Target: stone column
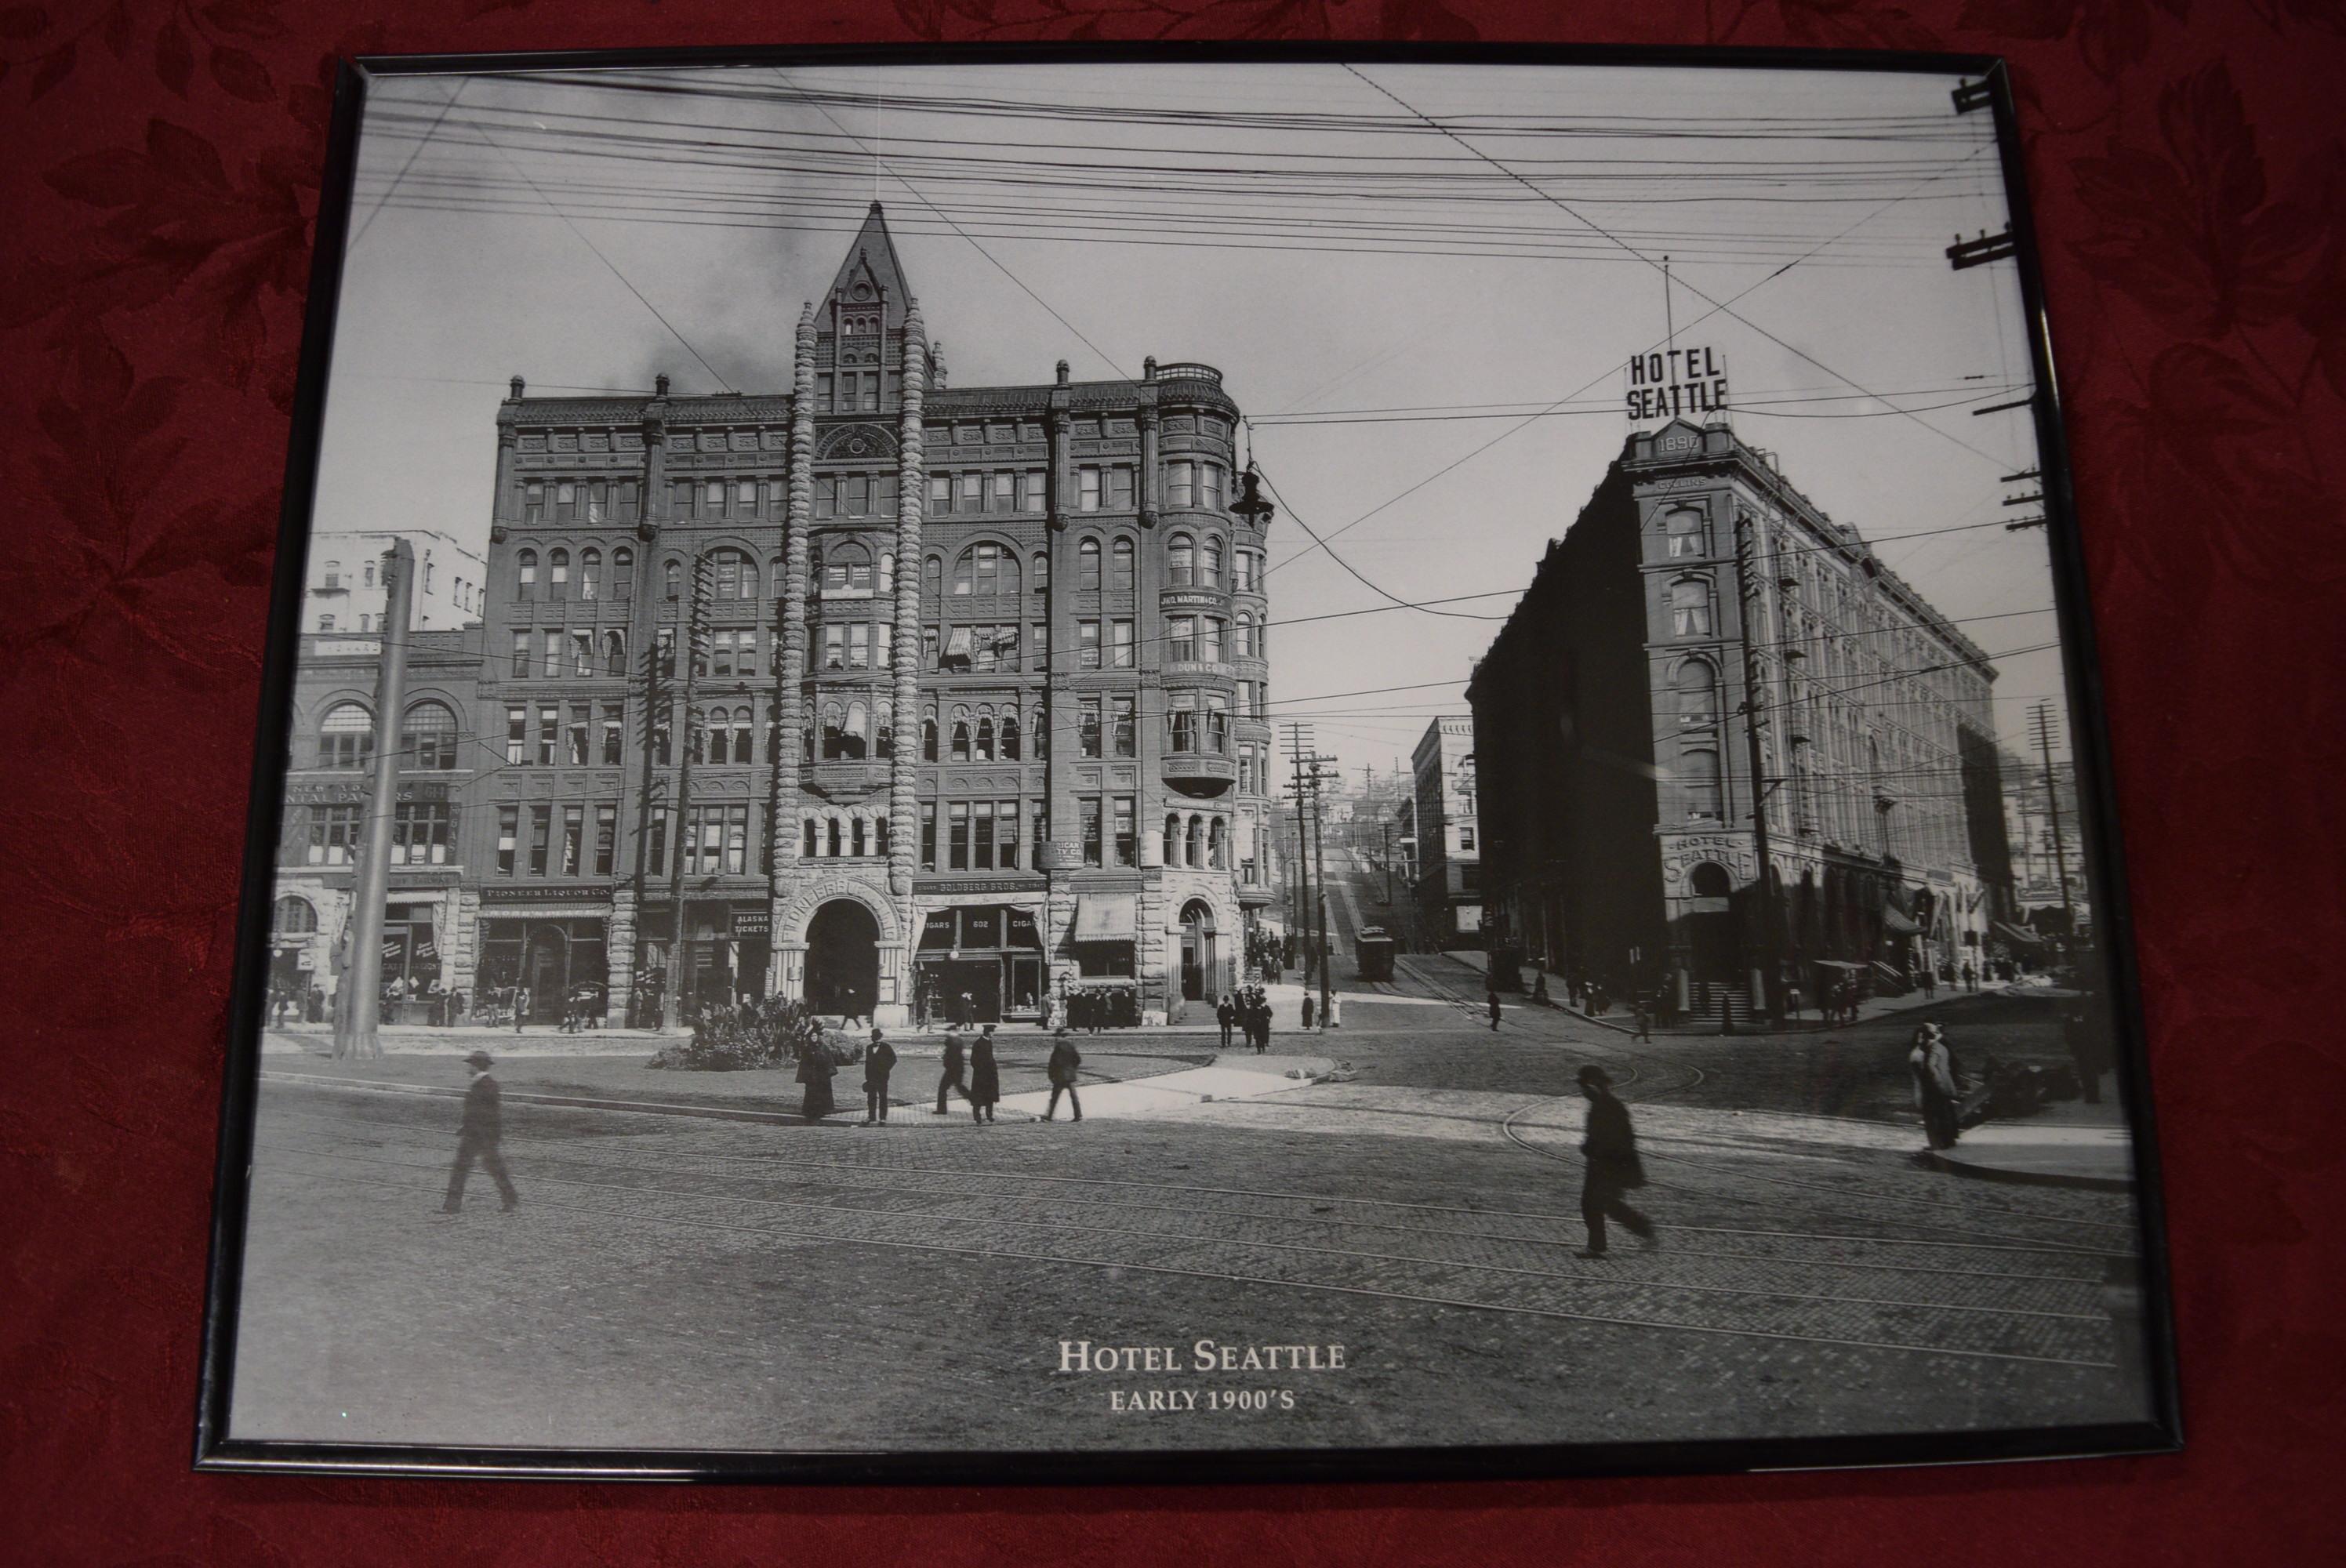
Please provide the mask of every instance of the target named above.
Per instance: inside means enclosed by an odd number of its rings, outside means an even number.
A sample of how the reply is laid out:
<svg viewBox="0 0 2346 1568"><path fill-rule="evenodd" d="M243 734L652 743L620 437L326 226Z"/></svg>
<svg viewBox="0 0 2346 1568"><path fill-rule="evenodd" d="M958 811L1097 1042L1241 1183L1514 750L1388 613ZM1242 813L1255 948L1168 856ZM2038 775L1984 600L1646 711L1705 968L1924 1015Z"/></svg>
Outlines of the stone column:
<svg viewBox="0 0 2346 1568"><path fill-rule="evenodd" d="M898 901L905 931L917 930L911 896L918 848L918 804L923 507L925 504L923 407L928 352L918 300L908 298L901 353L899 512L896 534L893 697L896 731L891 763L890 829L890 892Z"/></svg>

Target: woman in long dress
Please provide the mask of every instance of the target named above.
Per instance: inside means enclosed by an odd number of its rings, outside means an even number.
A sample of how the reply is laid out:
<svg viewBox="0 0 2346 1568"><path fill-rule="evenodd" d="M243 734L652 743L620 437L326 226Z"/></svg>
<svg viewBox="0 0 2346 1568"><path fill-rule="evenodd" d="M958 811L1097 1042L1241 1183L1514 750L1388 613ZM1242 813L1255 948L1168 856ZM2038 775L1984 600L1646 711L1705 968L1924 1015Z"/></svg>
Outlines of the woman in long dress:
<svg viewBox="0 0 2346 1568"><path fill-rule="evenodd" d="M1950 1053L1938 1025L1925 1024L1916 1030L1908 1061L1914 1083L1916 1103L1923 1119L1929 1146L1936 1150L1953 1146L1960 1135L1957 1123L1960 1098Z"/></svg>
<svg viewBox="0 0 2346 1568"><path fill-rule="evenodd" d="M994 1119L994 1105L1000 1097L998 1072L993 1039L990 1034L981 1036L971 1044L969 1052L969 1082L967 1093L974 1121L990 1125Z"/></svg>
<svg viewBox="0 0 2346 1568"><path fill-rule="evenodd" d="M796 1074L797 1080L805 1086L802 1114L807 1121L815 1122L831 1114L834 1107L831 1082L836 1071L824 1041L819 1033L803 1044Z"/></svg>

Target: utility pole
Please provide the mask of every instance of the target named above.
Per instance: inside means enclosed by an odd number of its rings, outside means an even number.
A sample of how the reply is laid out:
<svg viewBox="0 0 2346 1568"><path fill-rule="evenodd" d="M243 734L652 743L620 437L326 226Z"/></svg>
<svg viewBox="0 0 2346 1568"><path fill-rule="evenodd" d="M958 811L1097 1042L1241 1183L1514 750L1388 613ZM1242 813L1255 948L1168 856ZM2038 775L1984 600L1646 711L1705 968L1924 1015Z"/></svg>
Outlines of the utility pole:
<svg viewBox="0 0 2346 1568"><path fill-rule="evenodd" d="M1315 753L1310 759L1312 765L1309 778L1313 801L1312 850L1317 898L1316 908L1320 1002L1317 1023L1319 1033L1326 1033L1331 989L1331 984L1327 902L1322 821L1318 807L1321 786L1327 775L1322 772L1321 764L1333 759Z"/></svg>
<svg viewBox="0 0 2346 1568"><path fill-rule="evenodd" d="M697 678L705 663L710 632L707 620L714 566L705 553L697 553L692 563L684 663L676 815L678 826L670 875L671 917L670 968L673 973L669 990L678 1019L682 1020L685 983L693 975L687 939L683 893L683 871L691 826L689 816L692 760L699 738L696 696Z"/></svg>
<svg viewBox="0 0 2346 1568"><path fill-rule="evenodd" d="M1766 811L1768 791L1761 732L1762 685L1760 655L1750 628L1760 607L1760 588L1749 535L1756 523L1749 514L1739 514L1735 524L1739 602L1739 617L1743 668L1744 699L1754 847L1758 871L1756 879L1758 967L1753 1005L1771 1017L1779 1014L1776 1000L1779 984L1774 889Z"/></svg>
<svg viewBox="0 0 2346 1568"><path fill-rule="evenodd" d="M1293 776L1293 790L1298 829L1298 893L1295 925L1305 936L1308 962L1311 879L1311 832L1308 821L1304 764L1304 727L1298 722L1288 725Z"/></svg>
<svg viewBox="0 0 2346 1568"><path fill-rule="evenodd" d="M635 916L639 935L638 962L642 968L641 936L649 932L646 897L651 843L657 743L667 695L662 682L661 648L656 619L644 647L644 720L639 812L634 870ZM640 985L631 985L631 1005L638 1026L658 1027L661 1017L645 1004ZM674 954L671 949L668 979L663 985L664 993L672 991ZM663 852L670 852L666 835L662 835ZM660 1006L669 1006L671 998L664 993ZM646 588L650 584L647 569Z"/></svg>
<svg viewBox="0 0 2346 1568"><path fill-rule="evenodd" d="M403 539L396 540L382 560L386 595L376 687L372 776L362 815L365 830L355 873L344 967L337 993L333 1057L379 1060L382 1054L379 1033L383 929L395 816L414 560L413 546Z"/></svg>
<svg viewBox="0 0 2346 1568"><path fill-rule="evenodd" d="M2031 709L2031 727L2039 744L2044 770L2049 819L2066 923L2065 945L2074 947L2076 936L2074 905L2068 882L2056 789L2049 744L2054 723L2049 703L2040 702Z"/></svg>

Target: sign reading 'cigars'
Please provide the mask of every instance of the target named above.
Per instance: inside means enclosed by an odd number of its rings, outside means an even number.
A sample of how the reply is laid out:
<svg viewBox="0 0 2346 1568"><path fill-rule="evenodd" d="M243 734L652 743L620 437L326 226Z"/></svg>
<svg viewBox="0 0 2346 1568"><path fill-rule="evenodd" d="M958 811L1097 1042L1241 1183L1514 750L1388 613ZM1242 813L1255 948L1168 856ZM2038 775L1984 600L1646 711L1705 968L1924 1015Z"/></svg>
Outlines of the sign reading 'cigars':
<svg viewBox="0 0 2346 1568"><path fill-rule="evenodd" d="M1723 361L1711 347L1662 350L1631 358L1627 366L1626 409L1630 422L1639 423L1725 411L1729 392Z"/></svg>

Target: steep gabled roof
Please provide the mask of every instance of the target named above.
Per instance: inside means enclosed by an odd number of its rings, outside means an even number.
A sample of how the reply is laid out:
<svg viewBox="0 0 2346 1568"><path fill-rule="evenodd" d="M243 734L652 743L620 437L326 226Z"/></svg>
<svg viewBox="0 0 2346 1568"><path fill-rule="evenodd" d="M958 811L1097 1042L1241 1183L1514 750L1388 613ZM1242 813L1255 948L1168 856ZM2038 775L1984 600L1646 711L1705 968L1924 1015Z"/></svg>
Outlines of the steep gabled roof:
<svg viewBox="0 0 2346 1568"><path fill-rule="evenodd" d="M901 326L901 314L912 295L889 229L882 204L874 200L830 288L833 296L852 299L856 282L868 282L890 308L889 328Z"/></svg>

